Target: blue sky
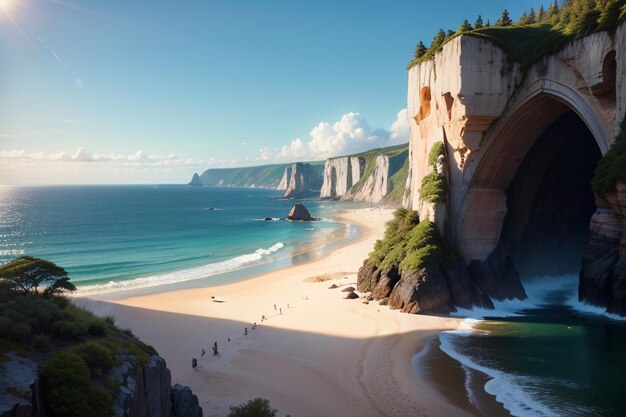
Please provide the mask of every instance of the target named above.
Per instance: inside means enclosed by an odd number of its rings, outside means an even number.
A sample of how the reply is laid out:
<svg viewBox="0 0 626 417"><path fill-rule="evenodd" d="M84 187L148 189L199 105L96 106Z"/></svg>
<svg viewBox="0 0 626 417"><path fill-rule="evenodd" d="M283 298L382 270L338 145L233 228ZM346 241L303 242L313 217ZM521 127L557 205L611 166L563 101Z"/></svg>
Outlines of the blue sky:
<svg viewBox="0 0 626 417"><path fill-rule="evenodd" d="M422 1L392 2L286 1L0 0L0 183L183 183L195 172L213 166L247 165L323 158L369 147L406 141L407 131L401 110L406 106L406 66L419 39L428 44L439 27L456 30L464 18L473 21L478 14L494 22L506 6L514 18L538 3L531 1Z"/></svg>

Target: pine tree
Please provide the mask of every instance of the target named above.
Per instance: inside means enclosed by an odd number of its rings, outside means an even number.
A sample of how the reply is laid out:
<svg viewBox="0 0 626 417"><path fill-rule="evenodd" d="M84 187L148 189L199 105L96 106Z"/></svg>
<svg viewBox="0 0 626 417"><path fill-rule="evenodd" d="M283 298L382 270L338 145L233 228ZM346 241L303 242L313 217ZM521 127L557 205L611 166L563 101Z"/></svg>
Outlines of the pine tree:
<svg viewBox="0 0 626 417"><path fill-rule="evenodd" d="M543 4L542 4L539 9L537 16L537 22L543 22L545 18L545 12Z"/></svg>
<svg viewBox="0 0 626 417"><path fill-rule="evenodd" d="M496 26L501 27L511 26L512 22L509 13L507 9L504 9L500 18L496 21Z"/></svg>
<svg viewBox="0 0 626 417"><path fill-rule="evenodd" d="M467 19L465 19L462 23L458 31L458 32L463 33L473 30L473 28L469 23Z"/></svg>
<svg viewBox="0 0 626 417"><path fill-rule="evenodd" d="M558 16L559 10L558 3L557 5L557 0L554 0L554 1L547 10L545 18L546 20L550 20L554 19Z"/></svg>
<svg viewBox="0 0 626 417"><path fill-rule="evenodd" d="M455 32L450 29L449 28L446 35L446 39L449 38L453 37L455 34Z"/></svg>
<svg viewBox="0 0 626 417"><path fill-rule="evenodd" d="M537 21L537 19L536 14L534 8L531 7L530 12L528 16L530 21L530 24L538 22Z"/></svg>
<svg viewBox="0 0 626 417"><path fill-rule="evenodd" d="M414 53L414 58L417 59L418 59L424 56L428 50L422 41L421 40L418 44Z"/></svg>
<svg viewBox="0 0 626 417"><path fill-rule="evenodd" d="M487 28L491 27L491 24L489 19L488 19L485 25L486 29Z"/></svg>
<svg viewBox="0 0 626 417"><path fill-rule="evenodd" d="M600 15L598 19L598 30L605 30L614 31L617 25L619 19L621 6L619 0L609 0L600 11Z"/></svg>
<svg viewBox="0 0 626 417"><path fill-rule="evenodd" d="M445 33L443 29L440 29L432 40L430 48L434 51L435 51L441 46L442 46L446 38L446 31Z"/></svg>
<svg viewBox="0 0 626 417"><path fill-rule="evenodd" d="M527 25L531 23L532 23L529 16L528 16L525 11L517 23L519 25Z"/></svg>
<svg viewBox="0 0 626 417"><path fill-rule="evenodd" d="M484 28L483 27L483 20L481 16L482 15L478 15L478 16L475 22L474 27L476 29Z"/></svg>

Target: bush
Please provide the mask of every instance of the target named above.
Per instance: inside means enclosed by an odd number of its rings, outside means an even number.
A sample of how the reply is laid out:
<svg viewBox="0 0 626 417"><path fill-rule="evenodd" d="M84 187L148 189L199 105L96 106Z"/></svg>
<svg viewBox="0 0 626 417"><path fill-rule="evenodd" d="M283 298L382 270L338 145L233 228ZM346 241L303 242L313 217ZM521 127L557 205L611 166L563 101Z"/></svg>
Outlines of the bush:
<svg viewBox="0 0 626 417"><path fill-rule="evenodd" d="M83 359L90 371L92 377L101 376L114 366L116 362L110 350L104 346L92 341L83 344L75 348L74 352Z"/></svg>
<svg viewBox="0 0 626 417"><path fill-rule="evenodd" d="M112 397L108 392L94 385L90 378L90 371L84 360L75 353L66 351L54 353L42 371L47 409L49 417L82 417L86 416L101 417L110 417L112 413Z"/></svg>
<svg viewBox="0 0 626 417"><path fill-rule="evenodd" d="M278 411L272 408L271 408L269 400L260 398L256 398L256 399L248 401L248 402L239 406L234 407L230 406L230 412L229 417L275 417Z"/></svg>
<svg viewBox="0 0 626 417"><path fill-rule="evenodd" d="M50 346L50 342L49 338L43 335L39 335L34 337L32 344L33 348L39 350L45 350L49 348Z"/></svg>
<svg viewBox="0 0 626 417"><path fill-rule="evenodd" d="M30 340L31 332L31 328L28 324L21 322L16 322L6 317L0 317L0 336L14 341L21 342L25 342Z"/></svg>
<svg viewBox="0 0 626 417"><path fill-rule="evenodd" d="M605 191L609 191L614 189L617 180L626 180L626 115L620 126L620 131L610 149L599 162L595 170L592 182L592 188L594 192Z"/></svg>
<svg viewBox="0 0 626 417"><path fill-rule="evenodd" d="M102 337L107 336L109 329L109 324L104 320L99 318L95 318L88 322L88 333L93 336Z"/></svg>
<svg viewBox="0 0 626 417"><path fill-rule="evenodd" d="M442 203L446 202L447 196L447 182L445 176L437 173L438 172L432 172L423 177L419 194L420 194L420 200L435 203Z"/></svg>

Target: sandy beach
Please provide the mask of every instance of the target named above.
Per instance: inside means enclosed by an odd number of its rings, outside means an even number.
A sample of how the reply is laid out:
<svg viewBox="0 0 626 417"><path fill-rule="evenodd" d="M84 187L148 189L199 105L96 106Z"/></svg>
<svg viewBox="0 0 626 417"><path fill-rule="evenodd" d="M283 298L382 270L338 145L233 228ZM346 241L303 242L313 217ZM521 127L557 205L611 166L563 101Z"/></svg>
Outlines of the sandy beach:
<svg viewBox="0 0 626 417"><path fill-rule="evenodd" d="M466 412L451 405L412 370L411 359L428 339L442 330L456 327L456 319L404 314L373 302L365 304L362 299L346 300L342 288L356 285L356 273L377 239L382 237L386 221L390 219L393 211L382 209L360 209L345 213L339 220L356 224L364 230L360 239L319 259L272 272L233 284L139 296L99 305L100 314L113 313L122 327L128 327L144 341L154 346L166 360L172 372L173 383L189 385L198 396L206 416L227 416L230 407L257 397L268 398L280 416L415 416L470 415ZM191 360L196 357L200 367L195 373L191 368ZM213 356L210 347L218 342L219 356ZM328 289L333 283L340 288ZM201 356L201 349L205 349L207 355Z"/></svg>

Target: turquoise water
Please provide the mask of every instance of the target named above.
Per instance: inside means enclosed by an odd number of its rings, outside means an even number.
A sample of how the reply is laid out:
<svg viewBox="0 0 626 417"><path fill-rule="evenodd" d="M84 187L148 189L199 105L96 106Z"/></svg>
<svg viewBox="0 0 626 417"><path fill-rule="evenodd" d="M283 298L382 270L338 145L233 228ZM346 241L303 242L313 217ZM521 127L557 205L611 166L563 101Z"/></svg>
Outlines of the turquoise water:
<svg viewBox="0 0 626 417"><path fill-rule="evenodd" d="M193 280L287 258L316 242L330 241L332 236L343 236L346 225L328 220L313 222L262 221L266 217L278 218L286 216L294 202L281 199L282 193L274 190L222 188L200 188L171 185L157 186L140 185L134 186L84 186L0 187L0 263L22 255L29 255L49 259L64 267L82 294L147 287ZM307 199L305 203L313 216L328 218L344 205Z"/></svg>
<svg viewBox="0 0 626 417"><path fill-rule="evenodd" d="M441 333L439 348L464 365L467 381L476 380L471 374L472 370L482 372L490 377L484 388L516 416L626 416L626 320L601 313L603 309L593 308L578 303L576 295L578 281L576 276L546 277L525 284L530 299L523 302L499 303L494 311L471 312L463 311L464 315L484 316L477 320L469 319L463 321L460 330Z"/></svg>

